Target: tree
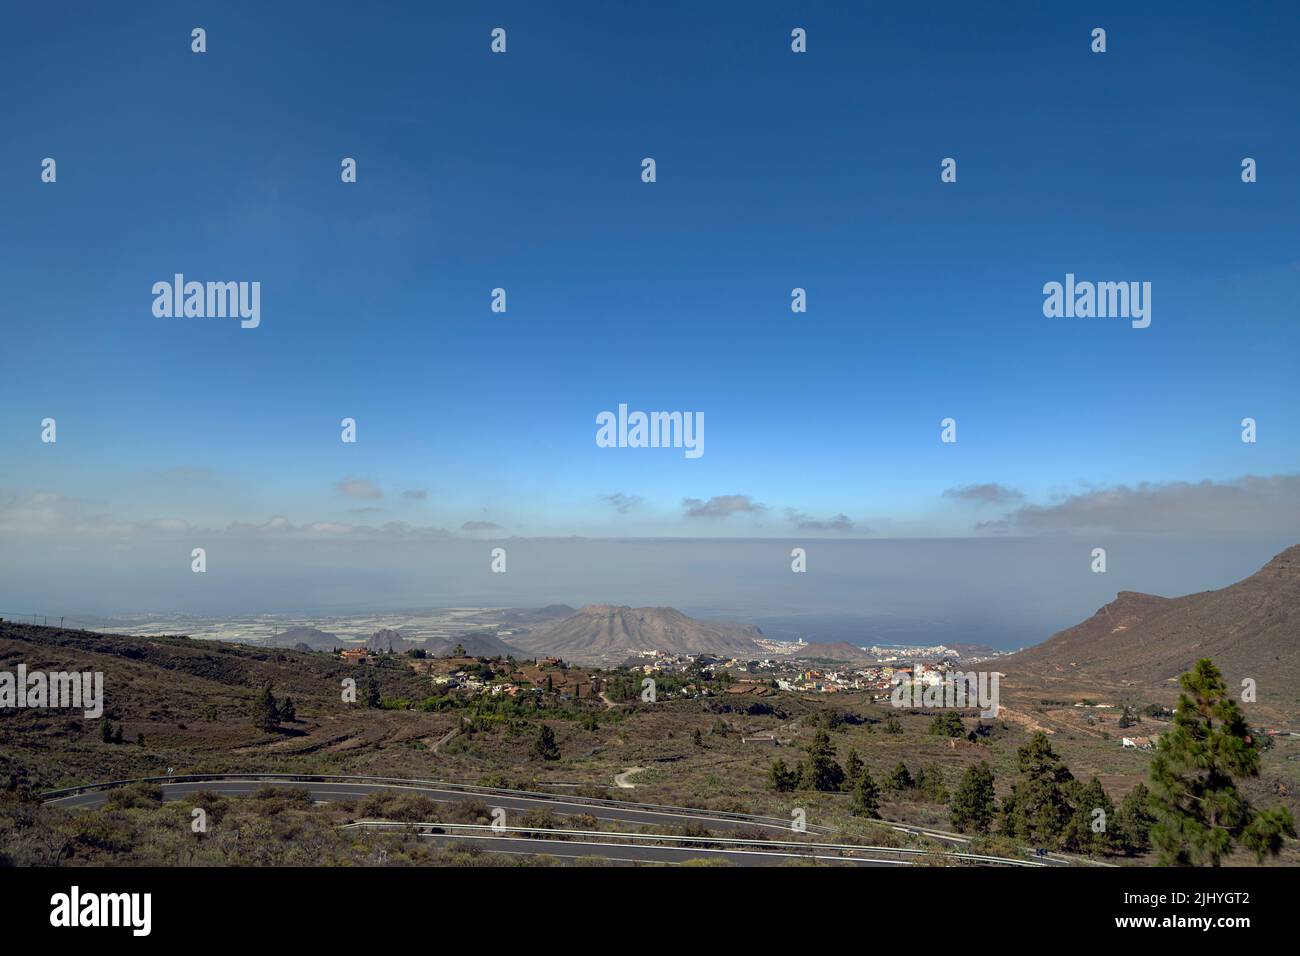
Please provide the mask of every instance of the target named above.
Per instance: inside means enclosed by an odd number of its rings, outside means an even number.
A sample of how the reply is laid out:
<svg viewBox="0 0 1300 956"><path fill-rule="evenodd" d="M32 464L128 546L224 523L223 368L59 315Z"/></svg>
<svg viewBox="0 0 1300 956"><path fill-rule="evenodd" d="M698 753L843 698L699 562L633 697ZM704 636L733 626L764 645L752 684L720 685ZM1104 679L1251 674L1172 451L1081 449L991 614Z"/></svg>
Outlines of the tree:
<svg viewBox="0 0 1300 956"><path fill-rule="evenodd" d="M954 711L949 710L937 715L932 719L929 734L957 738L964 737L966 733L961 717Z"/></svg>
<svg viewBox="0 0 1300 956"><path fill-rule="evenodd" d="M799 782L799 774L797 770L790 769L782 759L778 758L771 766L769 774L769 780L774 790L781 792L791 792L797 789Z"/></svg>
<svg viewBox="0 0 1300 956"><path fill-rule="evenodd" d="M145 747L145 738L143 733L139 732L137 735L137 745L141 747Z"/></svg>
<svg viewBox="0 0 1300 956"><path fill-rule="evenodd" d="M541 724L538 735L533 744L530 754L531 758L551 761L559 759L561 755L554 732L548 724Z"/></svg>
<svg viewBox="0 0 1300 956"><path fill-rule="evenodd" d="M865 767L858 776L854 785L850 811L853 815L871 818L878 818L879 788Z"/></svg>
<svg viewBox="0 0 1300 956"><path fill-rule="evenodd" d="M367 708L380 708L382 701L380 690L377 679L373 671L367 673L365 700Z"/></svg>
<svg viewBox="0 0 1300 956"><path fill-rule="evenodd" d="M1058 847L1068 821L1073 813L1073 807L1067 798L1066 787L1074 779L1068 768L1054 752L1047 735L1040 731L1018 750L1019 778L1002 804L1003 831L1013 837L1031 842L1039 846Z"/></svg>
<svg viewBox="0 0 1300 956"><path fill-rule="evenodd" d="M1233 776L1258 776L1260 754L1236 702L1230 696L1220 673L1210 660L1202 659L1179 679L1183 689L1173 718L1173 729L1160 737L1150 770L1151 808L1155 821L1149 833L1162 865L1219 865L1238 843L1253 851L1259 861L1279 853L1284 836L1296 837L1295 826L1289 810L1285 806L1257 811L1238 790Z"/></svg>
<svg viewBox="0 0 1300 956"><path fill-rule="evenodd" d="M697 748L703 749L704 745L703 737L701 731L697 728L693 731L692 739L693 745Z"/></svg>
<svg viewBox="0 0 1300 956"><path fill-rule="evenodd" d="M1122 852L1131 853L1144 852L1150 848L1150 830L1154 820L1149 807L1150 793L1145 784L1139 783L1126 796L1118 809L1112 831L1115 847Z"/></svg>
<svg viewBox="0 0 1300 956"><path fill-rule="evenodd" d="M896 715L890 714L884 722L883 731L888 734L902 734L903 730L902 726Z"/></svg>
<svg viewBox="0 0 1300 956"><path fill-rule="evenodd" d="M254 700L252 707L252 718L253 724L258 730L268 731L276 729L279 725L279 712L276 700L272 691L272 684L265 684Z"/></svg>
<svg viewBox="0 0 1300 956"><path fill-rule="evenodd" d="M915 785L917 790L925 799L939 803L946 803L949 799L949 793L947 789L941 767L936 764L932 764L928 767L922 767L917 775Z"/></svg>
<svg viewBox="0 0 1300 956"><path fill-rule="evenodd" d="M835 752L826 730L818 729L808 750L809 783L812 789L824 792L832 792L840 790L844 781L844 771L835 759Z"/></svg>
<svg viewBox="0 0 1300 956"><path fill-rule="evenodd" d="M996 813L994 782L994 776L986 762L982 762L967 769L952 799L950 807L950 819L955 830L960 833L988 834Z"/></svg>
<svg viewBox="0 0 1300 956"><path fill-rule="evenodd" d="M859 778L865 770L865 766L855 749L850 749L845 765L846 784L849 789L853 789L856 785Z"/></svg>
<svg viewBox="0 0 1300 956"><path fill-rule="evenodd" d="M1112 848L1113 838L1111 831L1115 815L1114 806L1095 775L1086 786L1076 780L1066 788L1072 807L1072 812L1061 837L1061 847L1075 852L1093 854L1109 852Z"/></svg>
<svg viewBox="0 0 1300 956"><path fill-rule="evenodd" d="M105 743L112 743L113 737L113 730L111 721L106 719L101 722L101 740Z"/></svg>
<svg viewBox="0 0 1300 956"><path fill-rule="evenodd" d="M459 658L466 657L466 650L463 643L458 642L453 649L453 656Z"/></svg>
<svg viewBox="0 0 1300 956"><path fill-rule="evenodd" d="M296 709L292 699L286 696L279 706L279 717L281 721L291 723L296 721Z"/></svg>
<svg viewBox="0 0 1300 956"><path fill-rule="evenodd" d="M907 767L901 760L892 772L887 780L887 786L891 791L900 792L910 789L916 785Z"/></svg>
<svg viewBox="0 0 1300 956"><path fill-rule="evenodd" d="M121 744L124 739L124 725L120 723L114 731L113 740L114 744Z"/></svg>

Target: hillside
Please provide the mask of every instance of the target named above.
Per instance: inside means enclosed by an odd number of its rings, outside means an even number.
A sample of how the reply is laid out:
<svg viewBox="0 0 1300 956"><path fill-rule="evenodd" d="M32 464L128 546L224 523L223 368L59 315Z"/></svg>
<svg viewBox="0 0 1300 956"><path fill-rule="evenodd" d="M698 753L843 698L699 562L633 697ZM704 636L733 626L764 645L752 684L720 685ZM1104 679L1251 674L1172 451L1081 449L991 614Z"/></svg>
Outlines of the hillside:
<svg viewBox="0 0 1300 956"><path fill-rule="evenodd" d="M0 622L0 671L14 672L21 662L31 671L97 671L103 673L104 721L122 727L124 743L109 745L100 740L100 723L73 709L0 709L0 790L17 778L39 787L53 787L79 781L165 773L168 767L190 772L283 767L296 758L315 760L329 767L326 755L361 754L370 741L381 743L396 736L444 734L447 718L436 714L403 717L400 713L344 705L340 697L340 680L360 677L360 670L326 654L191 639L181 636L137 637L5 622ZM275 735L256 730L250 723L251 704L259 688L270 683L276 695L293 697L298 720ZM415 698L427 693L428 681L404 663L371 668L384 696ZM142 734L146 746L135 743Z"/></svg>
<svg viewBox="0 0 1300 956"><path fill-rule="evenodd" d="M512 637L515 643L531 653L551 655L579 662L625 659L629 653L645 650L656 650L676 654L712 653L741 656L757 656L760 652L754 640L762 637L761 631L751 626L695 620L672 608L635 608L611 605L588 605L572 615Z"/></svg>
<svg viewBox="0 0 1300 956"><path fill-rule="evenodd" d="M1054 681L1065 679L1077 684L1101 683L1168 686L1200 658L1209 657L1222 669L1230 687L1239 687L1241 679L1249 676L1258 682L1260 699L1283 709L1294 709L1300 677L1300 545L1282 552L1252 576L1222 589L1169 598L1125 591L1086 621L1058 633L1040 645L999 660L999 669L1014 678Z"/></svg>

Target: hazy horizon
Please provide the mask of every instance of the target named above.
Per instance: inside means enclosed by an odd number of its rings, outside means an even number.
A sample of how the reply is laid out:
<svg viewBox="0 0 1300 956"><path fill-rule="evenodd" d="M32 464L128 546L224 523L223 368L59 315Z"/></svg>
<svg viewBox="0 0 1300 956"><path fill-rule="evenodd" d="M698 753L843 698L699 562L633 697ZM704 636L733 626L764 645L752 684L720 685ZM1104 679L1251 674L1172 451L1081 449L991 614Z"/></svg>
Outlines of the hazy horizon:
<svg viewBox="0 0 1300 956"><path fill-rule="evenodd" d="M310 618L449 607L537 607L545 604L671 606L694 616L756 624L772 637L862 643L946 643L966 641L1007 649L1033 644L1089 616L1123 589L1171 596L1224 587L1253 573L1295 540L1280 538L1160 538L1125 536L1088 539L1072 537L878 540L716 539L530 539L349 542L347 568L339 565L338 545L236 540L208 550L208 572L194 576L177 544L131 547L131 563L114 562L112 546L103 553L28 550L25 568L8 574L0 590L0 612L15 616L34 613L78 619L153 614L222 618L266 614ZM490 556L493 547L506 549L508 573L491 573ZM1091 571L1092 547L1107 548L1107 573ZM791 548L806 549L807 572L791 574ZM144 580L133 569L139 561L156 564Z"/></svg>

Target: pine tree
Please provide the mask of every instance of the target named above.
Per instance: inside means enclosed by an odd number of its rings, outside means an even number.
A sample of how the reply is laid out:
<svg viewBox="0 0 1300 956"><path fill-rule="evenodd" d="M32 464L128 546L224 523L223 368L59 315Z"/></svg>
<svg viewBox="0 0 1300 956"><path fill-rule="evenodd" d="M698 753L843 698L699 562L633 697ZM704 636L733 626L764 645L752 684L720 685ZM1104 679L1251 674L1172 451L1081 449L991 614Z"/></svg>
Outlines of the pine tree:
<svg viewBox="0 0 1300 956"><path fill-rule="evenodd" d="M542 724L532 747L530 755L535 759L541 759L550 761L559 759L561 755L553 729L548 725Z"/></svg>
<svg viewBox="0 0 1300 956"><path fill-rule="evenodd" d="M1161 736L1150 769L1151 808L1156 821L1149 832L1162 865L1219 865L1238 843L1254 851L1259 860L1278 853L1284 836L1297 836L1290 810L1283 806L1263 811L1255 810L1237 788L1233 776L1252 777L1259 774L1259 752L1236 702L1231 698L1219 671L1209 659L1200 659L1191 671L1179 677L1183 690L1173 719L1173 729Z"/></svg>
<svg viewBox="0 0 1300 956"><path fill-rule="evenodd" d="M812 789L824 792L840 791L844 780L844 770L835 760L835 752L826 731L818 729L808 750L810 783Z"/></svg>
<svg viewBox="0 0 1300 956"><path fill-rule="evenodd" d="M1149 807L1150 793L1145 784L1139 783L1126 795L1117 812L1114 826L1112 830L1116 848L1127 853L1144 852L1150 848L1150 830L1154 820Z"/></svg>
<svg viewBox="0 0 1300 956"><path fill-rule="evenodd" d="M858 779L865 770L865 766L855 749L850 749L845 765L846 787L851 790L855 787Z"/></svg>
<svg viewBox="0 0 1300 956"><path fill-rule="evenodd" d="M853 788L853 795L850 810L853 815L871 818L878 818L879 789L868 771L864 767L858 776Z"/></svg>
<svg viewBox="0 0 1300 956"><path fill-rule="evenodd" d="M1072 807L1072 813L1062 834L1061 843L1063 848L1079 853L1094 854L1109 852L1114 842L1112 831L1115 818L1115 808L1095 775L1087 785L1075 781L1066 788Z"/></svg>
<svg viewBox="0 0 1300 956"><path fill-rule="evenodd" d="M372 709L381 707L382 701L381 694L377 679L373 672L367 673L366 690L366 706Z"/></svg>
<svg viewBox="0 0 1300 956"><path fill-rule="evenodd" d="M918 773L915 784L916 788L925 799L938 803L947 803L950 796L946 786L941 766L932 763L929 767L923 767Z"/></svg>
<svg viewBox="0 0 1300 956"><path fill-rule="evenodd" d="M961 717L953 711L949 710L936 715L931 722L929 733L933 735L944 736L956 738L964 737L966 733Z"/></svg>
<svg viewBox="0 0 1300 956"><path fill-rule="evenodd" d="M888 789L898 792L909 790L915 786L915 782L904 762L900 761L891 774L887 781Z"/></svg>
<svg viewBox="0 0 1300 956"><path fill-rule="evenodd" d="M291 723L296 721L296 711L295 706L291 698L287 697L281 703L279 707L279 716L281 721Z"/></svg>
<svg viewBox="0 0 1300 956"><path fill-rule="evenodd" d="M950 805L950 819L955 830L960 833L988 834L996 813L994 775L986 763L982 761L978 765L968 768L961 781Z"/></svg>
<svg viewBox="0 0 1300 956"><path fill-rule="evenodd" d="M778 758L772 765L769 774L769 780L774 790L781 792L791 792L797 789L799 782L799 774L797 770L790 769L783 760Z"/></svg>
<svg viewBox="0 0 1300 956"><path fill-rule="evenodd" d="M1008 835L1046 847L1058 847L1073 811L1066 792L1067 786L1074 779L1067 767L1054 752L1046 735L1039 731L1018 752L1019 778L1002 804L1003 829Z"/></svg>
<svg viewBox="0 0 1300 956"><path fill-rule="evenodd" d="M272 685L268 683L259 692L252 705L252 720L255 727L260 730L269 731L277 728L279 724L279 711L272 690Z"/></svg>
<svg viewBox="0 0 1300 956"><path fill-rule="evenodd" d="M105 743L112 743L113 737L113 730L111 721L104 719L101 723L101 740Z"/></svg>

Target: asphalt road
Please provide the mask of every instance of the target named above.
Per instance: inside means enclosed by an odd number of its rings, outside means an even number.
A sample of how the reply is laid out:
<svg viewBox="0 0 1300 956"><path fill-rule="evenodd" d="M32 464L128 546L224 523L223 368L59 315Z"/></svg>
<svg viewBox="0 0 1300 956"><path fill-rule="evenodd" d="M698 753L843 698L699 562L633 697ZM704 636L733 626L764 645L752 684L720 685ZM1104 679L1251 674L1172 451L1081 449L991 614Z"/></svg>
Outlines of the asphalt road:
<svg viewBox="0 0 1300 956"><path fill-rule="evenodd" d="M247 796L264 787L304 788L317 802L332 802L361 798L377 792L403 792L417 794L439 803L479 800L493 808L498 807L521 814L531 810L548 809L559 815L589 815L600 821L639 825L670 825L703 824L710 829L727 830L759 828L777 834L790 834L790 826L776 823L707 816L705 812L682 813L671 808L657 810L619 807L616 802L595 805L584 802L569 802L562 798L530 797L501 792L480 794L425 785L372 784L359 782L236 781L181 782L161 784L165 799L176 799L201 791L210 791L226 796ZM70 795L48 801L52 806L94 808L107 801L109 791L100 790Z"/></svg>
<svg viewBox="0 0 1300 956"><path fill-rule="evenodd" d="M418 794L438 803L452 803L476 799L491 808L504 807L510 820L531 810L546 809L560 816L588 815L600 822L634 826L703 826L714 832L761 829L776 841L791 836L791 825L768 818L743 818L711 816L708 811L648 805L626 806L616 801L572 801L559 796L530 795L512 791L471 792L433 783L399 782L262 780L235 780L159 781L165 799L179 799L199 791L210 791L226 796L247 796L265 787L304 788L315 801L325 803L357 799L381 792ZM856 866L884 866L901 865L897 859L851 859L840 856L751 849L711 849L670 846L603 843L597 835L587 842L495 835L444 833L422 835L437 841L479 846L489 852L535 855L543 852L556 857L602 856L612 861L676 863L711 856L740 865L775 865L791 859L810 859ZM50 798L47 804L68 808L97 808L107 801L110 789L100 789ZM955 835L916 830L960 849L967 840ZM1059 866L1070 862L1063 859L1047 859L1039 862ZM810 835L829 830L809 824Z"/></svg>
<svg viewBox="0 0 1300 956"><path fill-rule="evenodd" d="M910 865L910 861L848 858L840 856L749 850L640 845L504 836L489 836L446 834L426 834L421 837L445 844L455 844L462 847L475 846L486 852L527 856L546 855L562 859L575 859L597 857L613 862L630 864L655 863L679 865L689 860L716 860L739 866L775 866L794 860L815 860L821 863L873 867Z"/></svg>

